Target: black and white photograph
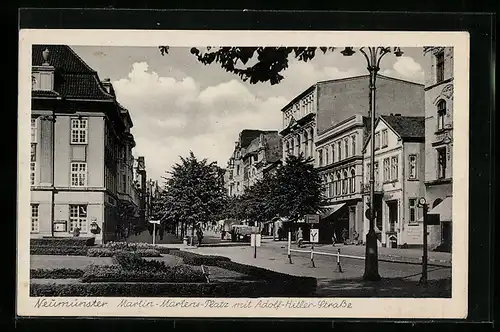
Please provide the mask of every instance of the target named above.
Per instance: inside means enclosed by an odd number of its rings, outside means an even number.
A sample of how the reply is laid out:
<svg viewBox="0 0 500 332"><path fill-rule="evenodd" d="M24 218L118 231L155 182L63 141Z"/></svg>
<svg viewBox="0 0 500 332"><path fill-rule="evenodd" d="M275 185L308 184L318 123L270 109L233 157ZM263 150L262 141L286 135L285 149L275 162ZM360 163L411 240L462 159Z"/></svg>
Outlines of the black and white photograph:
<svg viewBox="0 0 500 332"><path fill-rule="evenodd" d="M442 32L426 34L367 32L304 33L226 32L106 31L58 31L28 30L20 37L18 279L18 309L31 315L217 316L384 317L464 317L467 307L467 242L468 106L468 35Z"/></svg>

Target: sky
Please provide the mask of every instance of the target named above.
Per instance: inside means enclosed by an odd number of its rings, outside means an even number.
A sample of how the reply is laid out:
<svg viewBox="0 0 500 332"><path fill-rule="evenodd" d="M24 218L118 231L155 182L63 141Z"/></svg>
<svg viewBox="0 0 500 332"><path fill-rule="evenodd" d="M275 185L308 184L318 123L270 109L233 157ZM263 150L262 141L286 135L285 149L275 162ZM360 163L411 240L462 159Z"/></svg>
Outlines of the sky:
<svg viewBox="0 0 500 332"><path fill-rule="evenodd" d="M206 158L225 168L232 153L240 131L246 129L280 130L282 125L281 108L297 95L318 81L367 74L366 61L359 52L350 57L344 57L337 51L324 55L320 52L314 59L306 63L291 60L289 67L281 74L285 77L278 86L267 83L250 84L241 80L238 76L226 72L216 64L204 65L198 62L187 48L171 48L168 55L162 56L157 47L135 47L71 46L90 67L97 71L100 79L108 78L112 81L119 102L129 110L134 125L132 131L136 141L134 156L144 156L148 178L161 181L172 165L180 161L179 156L188 156L191 150L199 158ZM421 48L405 48L403 57L387 55L382 60L380 74L423 84L425 62Z"/></svg>

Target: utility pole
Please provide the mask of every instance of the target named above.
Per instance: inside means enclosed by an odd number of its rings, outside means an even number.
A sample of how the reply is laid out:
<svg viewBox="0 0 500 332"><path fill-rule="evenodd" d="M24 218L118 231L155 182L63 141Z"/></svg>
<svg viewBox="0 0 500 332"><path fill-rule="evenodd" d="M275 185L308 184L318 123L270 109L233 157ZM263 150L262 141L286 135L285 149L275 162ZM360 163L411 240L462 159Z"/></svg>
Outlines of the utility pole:
<svg viewBox="0 0 500 332"><path fill-rule="evenodd" d="M428 243L427 239L428 235L427 226L428 222L427 218L428 214L428 206L426 202L425 198L421 197L419 201L419 205L422 207L423 211L423 245L422 268L422 275L420 279L419 283L424 284L426 284L428 279L427 273L428 263Z"/></svg>

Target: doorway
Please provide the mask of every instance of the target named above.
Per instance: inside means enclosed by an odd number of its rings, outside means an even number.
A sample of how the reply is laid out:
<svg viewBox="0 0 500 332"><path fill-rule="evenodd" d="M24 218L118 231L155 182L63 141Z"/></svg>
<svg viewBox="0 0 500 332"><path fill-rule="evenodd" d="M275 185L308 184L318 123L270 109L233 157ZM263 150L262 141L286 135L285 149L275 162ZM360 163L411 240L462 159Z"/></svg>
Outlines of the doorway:
<svg viewBox="0 0 500 332"><path fill-rule="evenodd" d="M390 232L396 232L396 225L398 221L398 206L397 201L388 201L386 203L388 207L389 223L389 227L387 231Z"/></svg>
<svg viewBox="0 0 500 332"><path fill-rule="evenodd" d="M442 243L445 248L449 251L451 251L452 245L452 233L451 222L442 222L441 226L442 228Z"/></svg>

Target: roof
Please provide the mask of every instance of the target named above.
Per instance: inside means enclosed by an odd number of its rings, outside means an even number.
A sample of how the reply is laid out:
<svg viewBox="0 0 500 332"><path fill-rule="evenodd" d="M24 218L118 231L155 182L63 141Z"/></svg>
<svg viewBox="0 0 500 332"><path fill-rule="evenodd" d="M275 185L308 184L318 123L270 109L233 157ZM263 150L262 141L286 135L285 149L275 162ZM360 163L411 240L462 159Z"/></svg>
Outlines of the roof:
<svg viewBox="0 0 500 332"><path fill-rule="evenodd" d="M245 129L240 132L240 146L242 149L246 149L254 139L259 137L262 132L264 134L274 132L276 131L267 131L251 129Z"/></svg>
<svg viewBox="0 0 500 332"><path fill-rule="evenodd" d="M44 60L42 55L44 50L49 49L48 64L53 67L55 71L54 82L54 93L49 93L46 91L33 91L33 97L63 97L69 99L77 99L104 100L111 101L115 99L112 95L107 93L99 79L96 71L91 68L67 45L33 45L32 50L32 66L43 66Z"/></svg>
<svg viewBox="0 0 500 332"><path fill-rule="evenodd" d="M381 115L380 118L390 126L403 140L416 139L425 139L425 117L421 116L413 116L385 115Z"/></svg>

